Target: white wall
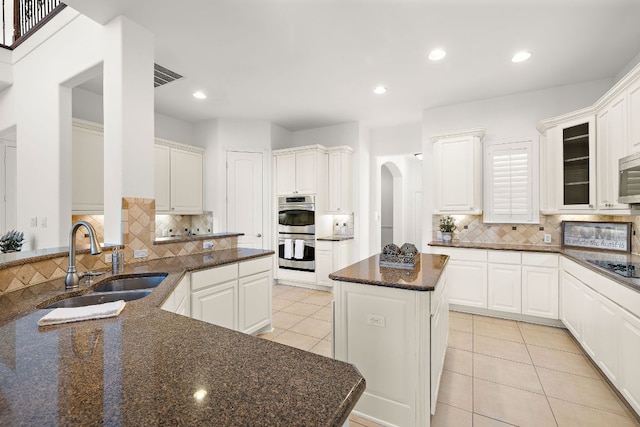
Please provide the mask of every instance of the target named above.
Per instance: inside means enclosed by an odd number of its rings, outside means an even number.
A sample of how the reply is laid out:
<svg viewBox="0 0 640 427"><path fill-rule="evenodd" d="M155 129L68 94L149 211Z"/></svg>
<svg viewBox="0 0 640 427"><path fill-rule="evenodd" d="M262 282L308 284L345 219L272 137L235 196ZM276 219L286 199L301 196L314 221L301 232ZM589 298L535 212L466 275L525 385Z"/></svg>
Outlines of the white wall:
<svg viewBox="0 0 640 427"><path fill-rule="evenodd" d="M272 123L271 126L271 148L275 150L275 149L279 149L292 147L292 134L293 133L282 127Z"/></svg>
<svg viewBox="0 0 640 427"><path fill-rule="evenodd" d="M427 183L432 182L433 161L431 136L440 133L480 127L486 129L485 139L497 139L513 137L538 136L536 126L539 121L590 106L612 86L613 78L584 83L564 86L473 102L423 110L422 135L422 150L424 154L423 179L425 183L423 197L424 215L423 230L423 246L431 240L432 232L431 215L427 214L433 212L433 188Z"/></svg>
<svg viewBox="0 0 640 427"><path fill-rule="evenodd" d="M291 142L293 147L318 144L329 147L347 145L355 149L358 141L360 130L360 126L358 122L350 122L342 124L317 128L313 129L291 132L292 138Z"/></svg>
<svg viewBox="0 0 640 427"><path fill-rule="evenodd" d="M103 124L104 121L103 96L83 89L75 86L72 91L72 111L73 117L94 122ZM186 144L197 145L194 141L194 131L192 123L158 113L154 113L154 135L157 137Z"/></svg>

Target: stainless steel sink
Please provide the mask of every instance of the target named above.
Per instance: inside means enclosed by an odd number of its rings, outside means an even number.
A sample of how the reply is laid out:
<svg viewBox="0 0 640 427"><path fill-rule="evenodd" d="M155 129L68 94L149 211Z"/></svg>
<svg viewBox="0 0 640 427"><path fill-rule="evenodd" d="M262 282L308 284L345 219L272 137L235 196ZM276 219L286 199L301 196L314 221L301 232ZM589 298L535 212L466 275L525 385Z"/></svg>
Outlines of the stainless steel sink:
<svg viewBox="0 0 640 427"><path fill-rule="evenodd" d="M168 273L156 273L142 276L138 276L125 278L120 278L106 281L97 286L93 291L100 293L104 292L123 291L127 291L145 289L155 288L167 277Z"/></svg>
<svg viewBox="0 0 640 427"><path fill-rule="evenodd" d="M145 289L143 290L121 291L111 292L93 293L69 298L61 300L44 307L44 309L55 308L66 308L79 307L110 302L121 300L130 301L142 298L150 294L153 290L149 289Z"/></svg>

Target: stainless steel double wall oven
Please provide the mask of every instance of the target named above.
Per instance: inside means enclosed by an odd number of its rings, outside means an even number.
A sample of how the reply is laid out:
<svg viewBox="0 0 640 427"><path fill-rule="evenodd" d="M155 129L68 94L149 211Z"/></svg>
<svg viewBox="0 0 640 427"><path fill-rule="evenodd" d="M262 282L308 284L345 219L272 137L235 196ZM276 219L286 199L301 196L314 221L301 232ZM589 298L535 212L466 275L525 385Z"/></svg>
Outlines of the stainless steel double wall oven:
<svg viewBox="0 0 640 427"><path fill-rule="evenodd" d="M315 268L315 196L308 195L306 196L284 196L278 198L278 237L279 267L288 269L314 272Z"/></svg>

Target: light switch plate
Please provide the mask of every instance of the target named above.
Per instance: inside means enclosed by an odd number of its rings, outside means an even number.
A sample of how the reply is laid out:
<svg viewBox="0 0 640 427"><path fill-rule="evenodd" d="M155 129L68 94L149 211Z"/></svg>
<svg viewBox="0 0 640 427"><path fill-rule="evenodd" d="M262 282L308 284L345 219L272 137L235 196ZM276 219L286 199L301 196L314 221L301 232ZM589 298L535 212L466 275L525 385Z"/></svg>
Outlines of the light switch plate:
<svg viewBox="0 0 640 427"><path fill-rule="evenodd" d="M112 261L112 254L110 253L106 254L105 255L105 263L111 263Z"/></svg>
<svg viewBox="0 0 640 427"><path fill-rule="evenodd" d="M551 234L544 234L544 243L551 243Z"/></svg>
<svg viewBox="0 0 640 427"><path fill-rule="evenodd" d="M31 217L30 220L30 226L33 227L37 227L37 217Z"/></svg>
<svg viewBox="0 0 640 427"><path fill-rule="evenodd" d="M39 221L40 223L40 227L43 228L47 228L47 217L40 217Z"/></svg>
<svg viewBox="0 0 640 427"><path fill-rule="evenodd" d="M211 249L213 246L213 242L211 241L204 241L203 244L203 249Z"/></svg>

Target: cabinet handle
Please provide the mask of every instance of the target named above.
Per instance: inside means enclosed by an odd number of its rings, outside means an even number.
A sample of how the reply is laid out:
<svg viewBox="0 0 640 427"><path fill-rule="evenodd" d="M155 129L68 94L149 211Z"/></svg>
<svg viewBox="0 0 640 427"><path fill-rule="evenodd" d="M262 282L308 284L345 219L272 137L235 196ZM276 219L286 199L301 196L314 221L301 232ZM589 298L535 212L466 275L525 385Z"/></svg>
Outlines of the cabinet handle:
<svg viewBox="0 0 640 427"><path fill-rule="evenodd" d="M588 208L593 208L593 205L591 204L587 205L590 207Z"/></svg>

